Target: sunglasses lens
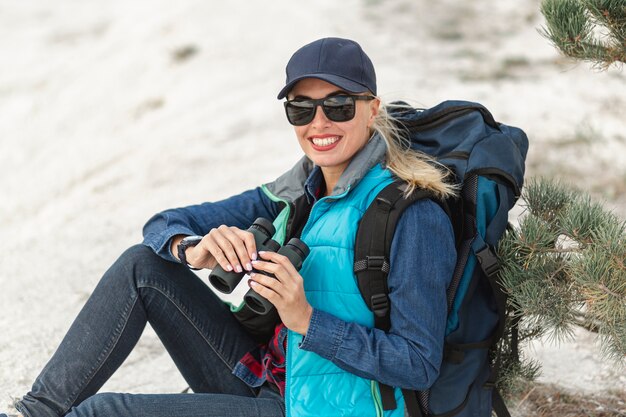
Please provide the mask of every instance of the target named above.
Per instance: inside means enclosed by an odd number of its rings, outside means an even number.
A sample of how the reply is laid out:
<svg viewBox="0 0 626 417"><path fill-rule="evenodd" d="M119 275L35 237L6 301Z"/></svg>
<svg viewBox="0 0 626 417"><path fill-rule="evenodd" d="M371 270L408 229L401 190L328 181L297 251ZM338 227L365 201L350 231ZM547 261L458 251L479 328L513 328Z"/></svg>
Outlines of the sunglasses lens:
<svg viewBox="0 0 626 417"><path fill-rule="evenodd" d="M287 102L285 107L288 120L292 125L300 126L305 125L309 123L313 120L315 113L315 104L310 101L302 100L304 101L295 101Z"/></svg>
<svg viewBox="0 0 626 417"><path fill-rule="evenodd" d="M285 102L285 107L288 120L292 125L299 126L305 125L311 122L315 116L317 106L321 104L325 115L330 120L336 122L344 122L353 119L355 115L355 98L347 95L338 95L323 99L309 100L295 100Z"/></svg>
<svg viewBox="0 0 626 417"><path fill-rule="evenodd" d="M329 119L335 122L343 122L351 120L355 114L355 102L353 98L349 96L333 96L324 100L323 107L324 112Z"/></svg>

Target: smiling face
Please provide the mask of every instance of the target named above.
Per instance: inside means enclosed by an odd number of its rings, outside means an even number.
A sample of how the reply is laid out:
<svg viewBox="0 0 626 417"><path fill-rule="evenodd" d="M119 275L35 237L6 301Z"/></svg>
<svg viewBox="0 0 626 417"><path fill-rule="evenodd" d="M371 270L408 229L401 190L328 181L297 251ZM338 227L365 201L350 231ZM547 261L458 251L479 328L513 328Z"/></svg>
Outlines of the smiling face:
<svg viewBox="0 0 626 417"><path fill-rule="evenodd" d="M316 165L320 166L326 180L328 193L330 192L352 158L367 142L370 136L370 128L378 111L380 102L377 98L369 101L357 100L355 118L345 122L333 122L327 118L321 107L317 107L314 119L309 123L303 126L293 126L302 150ZM322 80L313 78L307 78L298 82L289 93L289 99L299 98L318 99L342 93L349 94L334 85Z"/></svg>

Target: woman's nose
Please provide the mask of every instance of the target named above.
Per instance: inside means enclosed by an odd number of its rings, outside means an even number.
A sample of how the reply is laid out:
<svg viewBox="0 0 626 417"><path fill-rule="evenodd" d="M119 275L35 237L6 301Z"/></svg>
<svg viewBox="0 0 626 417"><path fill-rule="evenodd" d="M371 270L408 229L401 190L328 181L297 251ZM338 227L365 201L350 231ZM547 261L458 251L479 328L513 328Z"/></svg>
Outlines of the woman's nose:
<svg viewBox="0 0 626 417"><path fill-rule="evenodd" d="M313 120L311 121L311 125L317 127L324 127L330 125L331 121L329 120L324 112L321 104L316 107L316 109L315 114Z"/></svg>

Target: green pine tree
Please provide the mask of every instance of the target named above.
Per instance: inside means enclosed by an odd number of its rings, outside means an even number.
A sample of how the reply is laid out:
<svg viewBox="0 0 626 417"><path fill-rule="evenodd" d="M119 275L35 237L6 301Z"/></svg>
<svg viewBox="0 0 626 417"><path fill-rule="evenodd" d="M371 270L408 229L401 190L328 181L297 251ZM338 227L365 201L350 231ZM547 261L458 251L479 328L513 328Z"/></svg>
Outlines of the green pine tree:
<svg viewBox="0 0 626 417"><path fill-rule="evenodd" d="M626 0L542 0L541 11L546 20L547 27L542 29L542 34L549 39L564 54L573 58L591 62L604 70L613 64L623 64L626 60Z"/></svg>
<svg viewBox="0 0 626 417"><path fill-rule="evenodd" d="M514 349L513 339L517 338L521 348L530 340L544 336L561 339L571 336L574 326L582 326L599 334L602 353L622 366L626 365L626 223L594 201L587 195L551 180L533 180L525 188L523 198L527 207L517 226L510 230L500 242L497 252L501 262L500 281L509 297L509 323L519 323L519 334L508 332L501 343L502 363L501 389L506 392L516 391L516 381L534 379L540 369L538 364L527 360Z"/></svg>

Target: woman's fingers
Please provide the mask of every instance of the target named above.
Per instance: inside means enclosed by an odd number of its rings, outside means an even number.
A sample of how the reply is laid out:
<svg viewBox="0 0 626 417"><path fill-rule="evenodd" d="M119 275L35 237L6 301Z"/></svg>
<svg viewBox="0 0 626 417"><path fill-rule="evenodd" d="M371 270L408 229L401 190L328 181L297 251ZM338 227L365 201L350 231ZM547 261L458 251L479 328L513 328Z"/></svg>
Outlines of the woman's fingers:
<svg viewBox="0 0 626 417"><path fill-rule="evenodd" d="M262 273L251 274L252 279L276 292L281 296L288 296L292 291L297 291L297 287L302 285L302 279L298 272L288 259L284 256L273 252L262 252L258 254L266 261L258 260L252 262L254 269ZM264 273L273 275L271 276L264 275Z"/></svg>
<svg viewBox="0 0 626 417"><path fill-rule="evenodd" d="M231 229L243 242L245 246L245 249L249 257L249 260L257 260L257 252L256 243L254 237L254 235L250 232L233 227Z"/></svg>
<svg viewBox="0 0 626 417"><path fill-rule="evenodd" d="M224 238L220 236L216 229L212 229L205 237L202 242L203 248L211 254L215 259L220 266L226 271L231 271L234 269L229 258L228 258L226 254L229 250L223 247L230 244ZM230 250L232 253L232 248Z"/></svg>
<svg viewBox="0 0 626 417"><path fill-rule="evenodd" d="M227 242L224 245L226 248L225 254L236 272L242 272L244 268L247 272L252 270L250 255L248 246L252 243L254 246L254 236L249 232L233 227L223 226L218 227L218 230Z"/></svg>
<svg viewBox="0 0 626 417"><path fill-rule="evenodd" d="M254 240L254 236L249 232L233 227L223 225L219 227L211 230L205 237L202 242L205 249L209 251L222 268L227 271L243 272L244 269L249 271L252 269L251 260L251 253L256 253L256 246Z"/></svg>
<svg viewBox="0 0 626 417"><path fill-rule="evenodd" d="M252 289L272 303L276 308L284 324L290 329L304 335L308 329L313 309L306 299L302 277L296 269L286 257L277 253L260 251L259 255L263 260L254 261L253 265L255 269L263 272L251 274L249 284ZM274 277L267 276L262 273L271 273Z"/></svg>
<svg viewBox="0 0 626 417"><path fill-rule="evenodd" d="M233 226L227 226L223 225L209 231L198 245L187 250L187 262L195 267L206 268L212 269L218 264L226 271L235 271L239 273L252 270L252 260L257 259L256 248L256 242L252 233Z"/></svg>
<svg viewBox="0 0 626 417"><path fill-rule="evenodd" d="M261 273L253 273L249 276L251 277L250 283L251 281L251 286L255 287L255 284L261 284L256 286L259 288L263 287L270 290L280 296L280 291L283 286L278 280L272 277L265 275Z"/></svg>
<svg viewBox="0 0 626 417"><path fill-rule="evenodd" d="M276 252L260 251L259 254L262 260L254 263L256 269L258 264L263 271L274 273L278 271L278 268L282 268L287 274L294 275L299 275L298 272L291 262L287 257ZM261 268L269 268L269 270L263 269Z"/></svg>

